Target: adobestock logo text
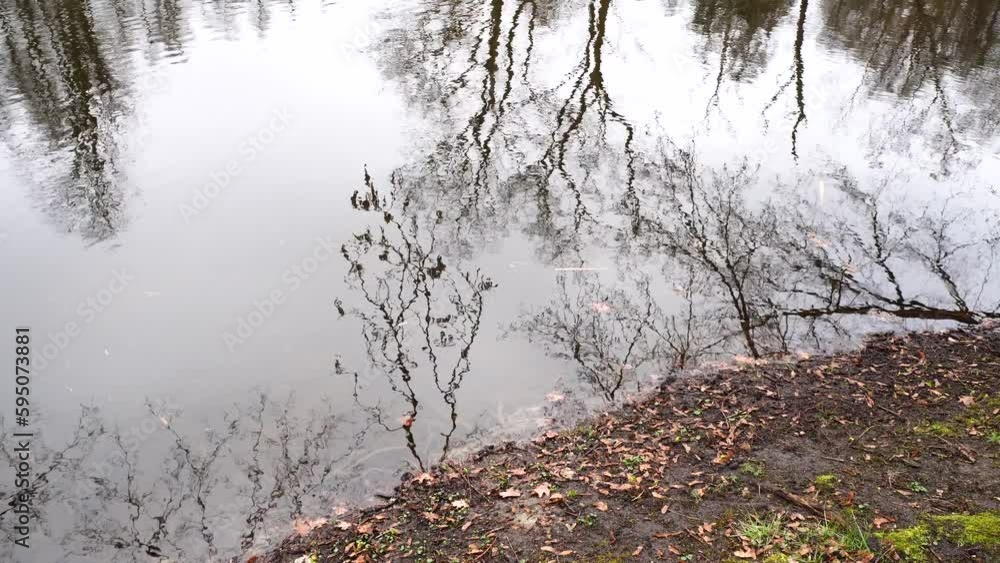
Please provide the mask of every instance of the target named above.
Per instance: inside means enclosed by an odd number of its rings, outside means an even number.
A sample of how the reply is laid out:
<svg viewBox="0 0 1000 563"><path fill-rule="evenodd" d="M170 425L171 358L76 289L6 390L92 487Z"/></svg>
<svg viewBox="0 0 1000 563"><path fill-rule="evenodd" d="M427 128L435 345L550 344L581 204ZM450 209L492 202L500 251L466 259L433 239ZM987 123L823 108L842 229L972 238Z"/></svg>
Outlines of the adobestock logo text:
<svg viewBox="0 0 1000 563"><path fill-rule="evenodd" d="M339 249L336 243L327 238L317 239L317 245L311 254L283 272L280 279L287 288L287 292L281 289L273 289L264 299L253 301L253 310L247 314L236 319L236 327L235 332L225 332L222 337L230 353L234 353L237 347L245 343L265 321L273 315L278 307L286 302L287 295L298 291L305 281L319 269L320 265L330 259Z"/></svg>
<svg viewBox="0 0 1000 563"><path fill-rule="evenodd" d="M112 272L112 276L104 288L79 303L75 310L76 314L82 319L82 325L89 325L104 311L109 307L116 297L126 289L135 278L127 273L124 269ZM63 351L67 348L72 340L81 334L81 324L71 320L65 324L62 329L54 333L48 333L48 341L35 349L34 366L37 371L41 371Z"/></svg>
<svg viewBox="0 0 1000 563"><path fill-rule="evenodd" d="M243 157L242 163L236 159L232 159L222 168L210 174L210 181L201 187L194 190L190 202L182 203L178 208L182 218L188 223L203 211L229 186L233 179L241 174L244 166L258 157L275 139L278 133L284 130L294 117L286 109L282 108L274 111L267 125L245 139L238 147L237 151L239 155Z"/></svg>

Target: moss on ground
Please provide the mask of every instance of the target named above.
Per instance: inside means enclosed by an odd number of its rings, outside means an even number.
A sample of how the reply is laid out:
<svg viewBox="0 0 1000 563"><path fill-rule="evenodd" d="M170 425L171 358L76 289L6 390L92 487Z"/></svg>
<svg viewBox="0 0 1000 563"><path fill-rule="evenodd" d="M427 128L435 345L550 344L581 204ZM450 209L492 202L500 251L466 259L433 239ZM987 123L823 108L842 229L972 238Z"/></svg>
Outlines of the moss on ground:
<svg viewBox="0 0 1000 563"><path fill-rule="evenodd" d="M983 395L977 399L963 412L942 421L929 420L915 427L914 431L919 434L935 436L945 438L968 434L972 434L984 437L988 442L995 443L992 438L1000 434L1000 395Z"/></svg>
<svg viewBox="0 0 1000 563"><path fill-rule="evenodd" d="M971 515L955 514L927 517L924 522L911 527L899 529L879 534L880 539L891 545L904 560L918 563L928 560L927 549L933 542L946 540L958 546L979 548L989 553L1000 555L1000 514L988 512Z"/></svg>
<svg viewBox="0 0 1000 563"><path fill-rule="evenodd" d="M824 492L831 492L836 488L838 481L837 476L832 474L822 474L814 478L814 484L817 490Z"/></svg>
<svg viewBox="0 0 1000 563"><path fill-rule="evenodd" d="M942 537L946 538L958 545L964 547L974 546L993 552L1000 552L1000 514L988 512L971 515L960 515L956 514L931 517L931 520Z"/></svg>
<svg viewBox="0 0 1000 563"><path fill-rule="evenodd" d="M920 562L927 561L927 547L933 542L930 530L924 523L919 525L907 528L903 528L879 534L880 539L891 545L894 549L905 561Z"/></svg>

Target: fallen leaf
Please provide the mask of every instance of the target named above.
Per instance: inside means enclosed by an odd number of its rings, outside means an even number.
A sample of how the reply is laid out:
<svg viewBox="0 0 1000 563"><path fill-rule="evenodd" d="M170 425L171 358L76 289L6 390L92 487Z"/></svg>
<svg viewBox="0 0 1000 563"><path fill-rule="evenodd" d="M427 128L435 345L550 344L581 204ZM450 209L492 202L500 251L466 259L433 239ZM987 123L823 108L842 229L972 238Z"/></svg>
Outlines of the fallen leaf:
<svg viewBox="0 0 1000 563"><path fill-rule="evenodd" d="M732 553L735 557L747 559L756 559L756 554L753 550L750 549L746 550L737 550Z"/></svg>
<svg viewBox="0 0 1000 563"><path fill-rule="evenodd" d="M512 498L521 496L521 492L516 489L511 488L506 490L499 493L500 498Z"/></svg>
<svg viewBox="0 0 1000 563"><path fill-rule="evenodd" d="M608 304L603 302L595 302L591 304L592 311L602 314L608 313L612 311L612 307Z"/></svg>
<svg viewBox="0 0 1000 563"><path fill-rule="evenodd" d="M632 552L631 556L636 557L640 555L643 549L643 546L639 546Z"/></svg>
<svg viewBox="0 0 1000 563"><path fill-rule="evenodd" d="M338 521L334 526L341 530L346 530L350 529L353 525L352 523L344 521Z"/></svg>
<svg viewBox="0 0 1000 563"><path fill-rule="evenodd" d="M544 546L540 548L543 551L561 556L567 556L575 553L571 550L558 551L551 546Z"/></svg>
<svg viewBox="0 0 1000 563"><path fill-rule="evenodd" d="M973 396L963 396L959 398L959 402L966 407L970 407L974 404L975 400Z"/></svg>
<svg viewBox="0 0 1000 563"><path fill-rule="evenodd" d="M600 511L605 512L608 510L608 506L606 503L602 501L598 501L594 505L596 509Z"/></svg>
<svg viewBox="0 0 1000 563"><path fill-rule="evenodd" d="M894 521L894 519L879 516L873 519L873 523L876 528L880 528L886 524L890 523Z"/></svg>
<svg viewBox="0 0 1000 563"><path fill-rule="evenodd" d="M420 483L430 483L434 481L434 477L428 472L423 472L413 479L413 482Z"/></svg>
<svg viewBox="0 0 1000 563"><path fill-rule="evenodd" d="M532 515L528 512L517 512L514 518L515 526L528 530L532 529L540 519L536 516Z"/></svg>
<svg viewBox="0 0 1000 563"><path fill-rule="evenodd" d="M357 527L357 532L361 534L368 534L372 533L374 527L372 523L365 523Z"/></svg>
<svg viewBox="0 0 1000 563"><path fill-rule="evenodd" d="M459 499L451 502L451 506L457 509L469 508L469 504L467 500L463 499Z"/></svg>
<svg viewBox="0 0 1000 563"><path fill-rule="evenodd" d="M546 483L542 483L533 489L532 493L540 498L546 497L550 496L550 486Z"/></svg>
<svg viewBox="0 0 1000 563"><path fill-rule="evenodd" d="M298 535L303 536L307 534L311 531L327 522L326 518L314 519L316 520L304 519L296 519L293 523L293 529Z"/></svg>

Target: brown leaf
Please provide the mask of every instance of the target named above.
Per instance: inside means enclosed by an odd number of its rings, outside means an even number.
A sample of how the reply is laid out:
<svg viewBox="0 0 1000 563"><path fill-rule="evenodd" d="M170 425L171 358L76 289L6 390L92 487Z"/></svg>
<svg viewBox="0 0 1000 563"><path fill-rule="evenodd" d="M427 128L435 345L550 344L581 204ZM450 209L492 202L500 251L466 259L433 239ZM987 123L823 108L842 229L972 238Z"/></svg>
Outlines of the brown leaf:
<svg viewBox="0 0 1000 563"><path fill-rule="evenodd" d="M643 546L639 546L632 552L631 556L636 557L640 555L643 549Z"/></svg>
<svg viewBox="0 0 1000 563"><path fill-rule="evenodd" d="M894 521L893 519L880 516L873 519L873 523L876 528L880 528L886 524L890 523Z"/></svg>
<svg viewBox="0 0 1000 563"><path fill-rule="evenodd" d="M521 493L519 490L512 488L506 490L499 493L500 498L511 498L520 497Z"/></svg>
<svg viewBox="0 0 1000 563"><path fill-rule="evenodd" d="M372 533L374 527L372 523L365 523L357 527L357 532L361 534L368 534Z"/></svg>
<svg viewBox="0 0 1000 563"><path fill-rule="evenodd" d="M753 550L748 548L747 550L737 550L732 553L735 557L747 559L756 559L756 554Z"/></svg>
<svg viewBox="0 0 1000 563"><path fill-rule="evenodd" d="M541 483L532 490L532 493L540 498L542 498L550 496L550 486L546 483Z"/></svg>
<svg viewBox="0 0 1000 563"><path fill-rule="evenodd" d="M450 503L452 507L458 509L469 508L469 504L467 500L463 499L458 499Z"/></svg>
<svg viewBox="0 0 1000 563"><path fill-rule="evenodd" d="M420 483L430 483L434 481L434 477L428 472L421 473L413 479L413 482Z"/></svg>
<svg viewBox="0 0 1000 563"><path fill-rule="evenodd" d="M966 407L971 407L975 402L974 396L963 396L959 398L959 402Z"/></svg>
<svg viewBox="0 0 1000 563"><path fill-rule="evenodd" d="M606 503L602 501L598 501L594 505L596 509L600 511L605 512L608 510L608 506Z"/></svg>
<svg viewBox="0 0 1000 563"><path fill-rule="evenodd" d="M304 536L316 528L326 523L327 519L323 518L311 520L309 519L296 519L293 523L293 529L297 535Z"/></svg>
<svg viewBox="0 0 1000 563"><path fill-rule="evenodd" d="M338 521L334 526L341 530L346 530L350 529L353 525L352 523L344 521Z"/></svg>

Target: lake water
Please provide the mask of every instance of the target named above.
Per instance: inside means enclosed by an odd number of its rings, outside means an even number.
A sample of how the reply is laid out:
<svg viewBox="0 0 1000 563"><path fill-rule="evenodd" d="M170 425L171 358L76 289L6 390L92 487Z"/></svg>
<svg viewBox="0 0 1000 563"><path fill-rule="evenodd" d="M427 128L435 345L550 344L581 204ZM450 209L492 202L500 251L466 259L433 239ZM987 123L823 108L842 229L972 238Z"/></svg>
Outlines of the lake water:
<svg viewBox="0 0 1000 563"><path fill-rule="evenodd" d="M522 437L627 399L685 368L733 358L836 350L873 331L974 325L1000 315L1000 5L994 0L925 3L915 0L334 0L0 0L0 305L9 341L0 354L8 366L15 361L15 327L31 327L32 548L17 548L13 507L0 508L5 561L224 561L280 542L294 520L321 517L390 492L403 471L417 471L481 444ZM0 388L4 454L0 491L14 495L14 377Z"/></svg>

